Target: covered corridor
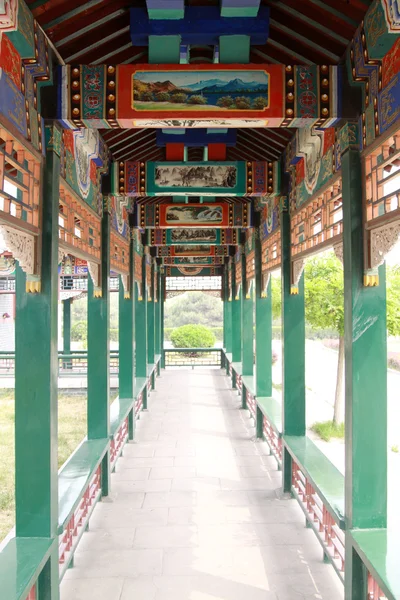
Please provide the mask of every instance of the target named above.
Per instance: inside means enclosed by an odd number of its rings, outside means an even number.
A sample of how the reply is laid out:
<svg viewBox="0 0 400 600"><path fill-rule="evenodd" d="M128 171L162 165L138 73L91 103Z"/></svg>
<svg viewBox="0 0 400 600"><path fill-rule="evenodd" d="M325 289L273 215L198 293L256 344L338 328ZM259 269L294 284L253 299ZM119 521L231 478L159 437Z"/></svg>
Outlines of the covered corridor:
<svg viewBox="0 0 400 600"><path fill-rule="evenodd" d="M281 475L266 443L256 439L254 421L247 410L241 410L241 400L222 369L181 370L165 370L157 382L157 390L151 394L148 412L143 412L137 426L135 442L127 445L112 477L112 494L98 504L91 519L89 532L85 533L74 557L74 568L67 571L61 585L61 600L220 600L338 600L343 597L343 586L331 567L322 562L322 549L311 529L306 528L304 516L296 500L281 495Z"/></svg>

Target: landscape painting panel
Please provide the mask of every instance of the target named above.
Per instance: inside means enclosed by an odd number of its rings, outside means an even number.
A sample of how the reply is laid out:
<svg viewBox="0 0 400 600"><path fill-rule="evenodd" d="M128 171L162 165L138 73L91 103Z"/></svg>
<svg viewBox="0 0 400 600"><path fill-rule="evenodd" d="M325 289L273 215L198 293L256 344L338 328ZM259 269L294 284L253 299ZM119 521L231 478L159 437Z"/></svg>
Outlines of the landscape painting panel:
<svg viewBox="0 0 400 600"><path fill-rule="evenodd" d="M224 70L217 71L184 71L140 71L135 73L132 78L132 107L136 110L151 111L181 110L199 111L210 110L244 110L261 111L269 108L269 74L264 71Z"/></svg>
<svg viewBox="0 0 400 600"><path fill-rule="evenodd" d="M211 247L204 245L178 245L174 247L174 256L209 256L211 253Z"/></svg>
<svg viewBox="0 0 400 600"><path fill-rule="evenodd" d="M202 205L192 206L188 205L180 206L175 206L171 205L166 207L165 215L165 219L168 224L174 223L197 224L203 223L205 224L209 223L220 224L223 222L223 209L221 205Z"/></svg>
<svg viewBox="0 0 400 600"><path fill-rule="evenodd" d="M172 244L181 243L187 243L191 244L202 243L218 243L219 239L219 234L220 232L214 229L194 229L184 229L180 228L171 230L171 235L170 239Z"/></svg>
<svg viewBox="0 0 400 600"><path fill-rule="evenodd" d="M157 165L155 168L155 183L158 188L171 188L175 187L184 188L213 188L230 189L235 188L237 180L237 166L221 164L216 166L208 165L190 165L186 166L178 165L171 165L165 166Z"/></svg>

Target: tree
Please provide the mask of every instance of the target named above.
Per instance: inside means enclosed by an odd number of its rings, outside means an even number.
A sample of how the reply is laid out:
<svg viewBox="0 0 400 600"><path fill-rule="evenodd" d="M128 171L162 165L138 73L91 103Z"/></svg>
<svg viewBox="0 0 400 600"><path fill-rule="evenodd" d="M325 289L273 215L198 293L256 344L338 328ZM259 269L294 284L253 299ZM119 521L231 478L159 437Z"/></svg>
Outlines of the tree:
<svg viewBox="0 0 400 600"><path fill-rule="evenodd" d="M314 329L333 329L339 334L339 350L333 421L336 425L342 423L344 418L343 378L344 372L344 290L343 269L339 259L332 253L316 256L307 262L305 268L305 317L308 324Z"/></svg>
<svg viewBox="0 0 400 600"><path fill-rule="evenodd" d="M221 299L209 295L202 292L188 292L177 297L167 301L165 305L165 327L177 327L187 324L201 324L210 327L222 327L223 323L223 305Z"/></svg>
<svg viewBox="0 0 400 600"><path fill-rule="evenodd" d="M230 108L233 104L234 106L234 101L232 97L230 96L224 96L220 98L219 98L217 102L217 106L224 108Z"/></svg>
<svg viewBox="0 0 400 600"><path fill-rule="evenodd" d="M196 325L188 324L175 329L171 334L171 341L174 348L212 348L215 344L216 338L210 329L202 325Z"/></svg>
<svg viewBox="0 0 400 600"><path fill-rule="evenodd" d="M271 276L271 285L272 307L272 317L273 321L281 318L282 301L281 294L281 275L277 276L273 273Z"/></svg>
<svg viewBox="0 0 400 600"><path fill-rule="evenodd" d="M181 93L176 93L171 96L171 102L176 103L186 103L188 97L187 94Z"/></svg>
<svg viewBox="0 0 400 600"><path fill-rule="evenodd" d="M256 98L255 98L253 102L253 107L258 110L262 110L268 106L268 101L266 97L260 96Z"/></svg>
<svg viewBox="0 0 400 600"><path fill-rule="evenodd" d="M161 92L156 93L156 100L159 102L168 102L170 99L170 95L169 93L165 91L161 91Z"/></svg>
<svg viewBox="0 0 400 600"><path fill-rule="evenodd" d="M391 267L387 266L386 270L387 292L387 329L390 336L400 336L400 313L399 309L400 293L400 267L399 265Z"/></svg>
<svg viewBox="0 0 400 600"><path fill-rule="evenodd" d="M144 91L141 95L141 100L144 101L148 102L153 100L153 96L151 92L147 91Z"/></svg>
<svg viewBox="0 0 400 600"><path fill-rule="evenodd" d="M251 99L247 97L241 96L239 96L235 98L235 105L237 109L247 110L251 108Z"/></svg>
<svg viewBox="0 0 400 600"><path fill-rule="evenodd" d="M200 95L194 95L190 97L188 101L189 104L205 105L207 104L207 100L204 96Z"/></svg>

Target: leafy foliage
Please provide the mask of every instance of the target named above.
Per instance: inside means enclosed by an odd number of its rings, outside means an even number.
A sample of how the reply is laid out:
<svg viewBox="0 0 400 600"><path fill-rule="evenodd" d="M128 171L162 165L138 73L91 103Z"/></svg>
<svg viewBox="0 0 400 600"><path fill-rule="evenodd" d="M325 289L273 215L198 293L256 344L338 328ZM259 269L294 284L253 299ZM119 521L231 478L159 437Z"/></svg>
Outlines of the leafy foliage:
<svg viewBox="0 0 400 600"><path fill-rule="evenodd" d="M171 96L171 101L174 103L185 103L187 100L187 95L183 93L176 93Z"/></svg>
<svg viewBox="0 0 400 600"><path fill-rule="evenodd" d="M268 102L266 97L260 96L256 98L255 98L253 102L253 106L255 109L262 110L268 106Z"/></svg>
<svg viewBox="0 0 400 600"><path fill-rule="evenodd" d="M400 335L400 313L399 309L400 293L400 267L398 266L391 267L387 266L386 272L387 290L387 327L389 335L394 336Z"/></svg>
<svg viewBox="0 0 400 600"><path fill-rule="evenodd" d="M165 307L165 327L177 327L187 324L201 324L210 327L223 327L223 304L220 299L206 294L202 292L188 292L166 302Z"/></svg>
<svg viewBox="0 0 400 600"><path fill-rule="evenodd" d="M188 103L189 104L201 105L205 105L207 104L207 100L204 96L200 95L194 95L189 98Z"/></svg>
<svg viewBox="0 0 400 600"><path fill-rule="evenodd" d="M159 102L168 102L170 99L170 95L169 93L165 91L161 91L156 94L156 100Z"/></svg>
<svg viewBox="0 0 400 600"><path fill-rule="evenodd" d="M277 319L281 318L282 304L281 291L281 277L274 274L271 277L271 284L272 306L272 317L274 321Z"/></svg>
<svg viewBox="0 0 400 600"><path fill-rule="evenodd" d="M219 98L217 102L217 106L225 108L227 108L231 107L234 103L234 101L232 97L230 96L222 96L224 97Z"/></svg>
<svg viewBox="0 0 400 600"><path fill-rule="evenodd" d="M214 335L210 329L202 325L194 325L188 324L175 329L171 334L171 339L172 345L176 348L210 348L214 346L216 340Z"/></svg>
<svg viewBox="0 0 400 600"><path fill-rule="evenodd" d="M314 432L318 434L324 441L329 442L331 438L339 438L343 439L345 434L344 423L340 423L338 424L332 421L316 422L311 428Z"/></svg>
<svg viewBox="0 0 400 600"><path fill-rule="evenodd" d="M251 99L247 97L241 96L239 96L235 98L235 104L236 108L241 109L250 109L251 107Z"/></svg>
<svg viewBox="0 0 400 600"><path fill-rule="evenodd" d="M313 329L335 329L341 337L344 333L344 295L343 272L342 266L338 258L334 254L316 256L305 264L305 315L307 323L309 323Z"/></svg>

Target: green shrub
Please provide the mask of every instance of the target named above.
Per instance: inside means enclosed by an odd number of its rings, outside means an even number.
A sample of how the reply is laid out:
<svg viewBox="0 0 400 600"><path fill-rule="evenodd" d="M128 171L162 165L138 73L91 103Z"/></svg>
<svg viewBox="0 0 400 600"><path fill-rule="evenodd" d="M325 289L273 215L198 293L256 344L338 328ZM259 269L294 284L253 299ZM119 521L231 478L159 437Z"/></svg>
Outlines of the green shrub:
<svg viewBox="0 0 400 600"><path fill-rule="evenodd" d="M159 91L156 95L156 100L159 102L168 102L170 99L170 95L168 92L164 91L160 92Z"/></svg>
<svg viewBox="0 0 400 600"><path fill-rule="evenodd" d="M171 341L174 348L210 348L214 346L216 340L214 334L208 327L201 325L185 325L173 330L171 334Z"/></svg>
<svg viewBox="0 0 400 600"><path fill-rule="evenodd" d="M153 99L153 97L152 93L148 91L144 91L141 96L141 100L144 101L152 101Z"/></svg>
<svg viewBox="0 0 400 600"><path fill-rule="evenodd" d="M217 341L222 341L223 339L223 327L214 327L209 329L213 332L215 336Z"/></svg>
<svg viewBox="0 0 400 600"><path fill-rule="evenodd" d="M190 97L188 101L189 104L205 105L207 104L207 100L204 96L198 95L194 95Z"/></svg>
<svg viewBox="0 0 400 600"><path fill-rule="evenodd" d="M224 97L219 98L217 102L217 106L225 108L227 108L231 107L234 103L234 101L232 97L230 96L222 96Z"/></svg>
<svg viewBox="0 0 400 600"><path fill-rule="evenodd" d="M250 109L251 107L251 99L249 98L239 96L239 97L236 98L235 101L236 108L241 109Z"/></svg>
<svg viewBox="0 0 400 600"><path fill-rule="evenodd" d="M117 342L119 339L119 332L117 328L110 328L110 341Z"/></svg>
<svg viewBox="0 0 400 600"><path fill-rule="evenodd" d="M318 434L323 441L329 442L331 438L344 438L344 423L337 424L332 421L316 422L311 428L314 432Z"/></svg>
<svg viewBox="0 0 400 600"><path fill-rule="evenodd" d="M84 321L79 321L72 325L71 330L71 341L86 341L87 339L87 323Z"/></svg>
<svg viewBox="0 0 400 600"><path fill-rule="evenodd" d="M174 103L186 103L187 99L187 95L183 93L176 93L171 96L171 101Z"/></svg>
<svg viewBox="0 0 400 600"><path fill-rule="evenodd" d="M262 110L268 106L268 101L266 97L264 97L260 96L260 97L255 98L253 103L253 107L258 110Z"/></svg>

